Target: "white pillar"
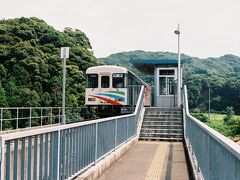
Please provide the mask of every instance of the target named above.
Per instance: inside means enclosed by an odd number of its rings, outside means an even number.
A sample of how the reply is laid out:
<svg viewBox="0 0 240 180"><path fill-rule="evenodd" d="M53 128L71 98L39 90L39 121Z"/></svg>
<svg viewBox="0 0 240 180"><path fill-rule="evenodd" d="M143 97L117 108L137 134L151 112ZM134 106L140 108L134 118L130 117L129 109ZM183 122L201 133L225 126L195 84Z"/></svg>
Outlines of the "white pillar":
<svg viewBox="0 0 240 180"><path fill-rule="evenodd" d="M180 54L180 26L178 23L178 28L175 32L176 35L177 33L178 39L178 72L177 77L178 81L177 92L177 106L180 107L181 105L181 69Z"/></svg>
<svg viewBox="0 0 240 180"><path fill-rule="evenodd" d="M62 124L66 124L65 106L65 92L66 76L66 59L69 58L69 47L61 47L61 58L63 58L63 85L62 89L63 87L62 92Z"/></svg>
<svg viewBox="0 0 240 180"><path fill-rule="evenodd" d="M66 120L65 109L65 91L66 77L66 58L64 58L63 61L63 82L62 97L62 124L66 124Z"/></svg>

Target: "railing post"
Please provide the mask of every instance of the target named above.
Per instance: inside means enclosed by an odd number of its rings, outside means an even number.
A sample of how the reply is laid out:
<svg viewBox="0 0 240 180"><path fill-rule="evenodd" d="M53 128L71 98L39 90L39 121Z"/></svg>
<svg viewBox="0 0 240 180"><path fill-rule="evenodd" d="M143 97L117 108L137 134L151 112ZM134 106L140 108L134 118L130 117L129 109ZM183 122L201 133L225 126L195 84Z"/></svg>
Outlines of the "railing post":
<svg viewBox="0 0 240 180"><path fill-rule="evenodd" d="M1 108L1 112L0 117L1 115L0 119L1 117L1 132L3 128L3 126L2 128L3 124L3 108Z"/></svg>
<svg viewBox="0 0 240 180"><path fill-rule="evenodd" d="M127 116L127 140L128 138L128 134L129 136L128 130L129 132L129 126L128 122L129 118Z"/></svg>
<svg viewBox="0 0 240 180"><path fill-rule="evenodd" d="M50 117L50 124L52 124L52 106L50 109L50 114L51 112Z"/></svg>
<svg viewBox="0 0 240 180"><path fill-rule="evenodd" d="M134 87L133 85L132 88L132 110L134 113L134 108L135 100Z"/></svg>
<svg viewBox="0 0 240 180"><path fill-rule="evenodd" d="M31 128L31 120L32 112L32 108L30 106L30 110L29 121L29 125Z"/></svg>
<svg viewBox="0 0 240 180"><path fill-rule="evenodd" d="M98 138L98 124L96 121L96 125L95 138L95 157L94 166L95 164L96 166L97 156L98 148L97 150L98 142L97 144Z"/></svg>
<svg viewBox="0 0 240 180"><path fill-rule="evenodd" d="M117 141L117 121L118 119L116 117L115 124L115 128L114 141L114 148L116 151Z"/></svg>
<svg viewBox="0 0 240 180"><path fill-rule="evenodd" d="M2 137L0 137L0 160L1 168L0 166L1 173L0 171L1 176L0 174L1 180L5 179L4 178L4 171L5 169L4 168L6 163L5 162L5 158L4 160L5 154L5 147L4 149L5 143L2 139Z"/></svg>
<svg viewBox="0 0 240 180"><path fill-rule="evenodd" d="M61 108L59 106L58 110L59 108L59 116L58 114L59 120L59 124L61 121Z"/></svg>
<svg viewBox="0 0 240 180"><path fill-rule="evenodd" d="M60 154L61 150L60 152L61 142L60 144L61 140L61 130L58 130L58 155L57 159L58 157L57 162L58 160L57 167L57 180L61 179L60 178L59 175L60 177L60 167L61 166L60 162L61 164L60 159ZM63 157L63 154L62 155Z"/></svg>
<svg viewBox="0 0 240 180"><path fill-rule="evenodd" d="M40 113L41 119L40 117L41 121L41 127L42 125L43 121L42 123L43 119L42 118L43 114L43 110L41 106L41 115Z"/></svg>
<svg viewBox="0 0 240 180"><path fill-rule="evenodd" d="M17 108L17 112L16 125L16 129L18 129L18 120L19 112L19 108Z"/></svg>

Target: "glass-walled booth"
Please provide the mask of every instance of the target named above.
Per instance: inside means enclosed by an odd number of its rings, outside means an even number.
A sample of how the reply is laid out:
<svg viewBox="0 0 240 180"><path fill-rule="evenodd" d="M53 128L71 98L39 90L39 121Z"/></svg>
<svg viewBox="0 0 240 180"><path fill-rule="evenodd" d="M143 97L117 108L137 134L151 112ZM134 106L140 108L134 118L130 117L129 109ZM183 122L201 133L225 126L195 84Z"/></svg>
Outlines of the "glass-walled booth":
<svg viewBox="0 0 240 180"><path fill-rule="evenodd" d="M159 107L175 107L177 102L177 67L176 67L172 65L164 65L166 66L155 67L154 72L154 78L155 90L154 97L155 101L154 102L154 106Z"/></svg>
<svg viewBox="0 0 240 180"><path fill-rule="evenodd" d="M131 59L130 62L139 70L144 74L153 75L154 83L154 95L153 101L154 103L154 107L176 107L177 105L177 99L178 77L178 67L177 60L175 59ZM182 66L181 64L180 77L180 83L182 87Z"/></svg>

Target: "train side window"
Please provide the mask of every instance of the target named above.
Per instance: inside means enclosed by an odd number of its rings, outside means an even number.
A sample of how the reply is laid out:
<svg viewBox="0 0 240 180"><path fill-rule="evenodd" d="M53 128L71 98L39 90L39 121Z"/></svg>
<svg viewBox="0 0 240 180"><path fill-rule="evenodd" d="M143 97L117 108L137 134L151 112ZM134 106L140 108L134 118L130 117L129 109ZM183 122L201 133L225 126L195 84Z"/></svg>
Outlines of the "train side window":
<svg viewBox="0 0 240 180"><path fill-rule="evenodd" d="M97 88L98 86L98 74L87 74L87 88Z"/></svg>
<svg viewBox="0 0 240 180"><path fill-rule="evenodd" d="M109 76L101 76L101 88L109 88L109 83L110 79Z"/></svg>
<svg viewBox="0 0 240 180"><path fill-rule="evenodd" d="M124 88L124 74L120 73L114 73L113 76L113 88Z"/></svg>

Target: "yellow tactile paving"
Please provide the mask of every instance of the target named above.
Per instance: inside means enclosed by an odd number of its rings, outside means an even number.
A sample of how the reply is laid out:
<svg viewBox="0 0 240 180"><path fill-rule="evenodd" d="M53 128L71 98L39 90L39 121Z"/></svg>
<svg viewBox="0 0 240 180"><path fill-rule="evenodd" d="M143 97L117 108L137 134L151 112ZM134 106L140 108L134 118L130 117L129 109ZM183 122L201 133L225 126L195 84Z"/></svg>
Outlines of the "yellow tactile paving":
<svg viewBox="0 0 240 180"><path fill-rule="evenodd" d="M145 180L159 180L161 176L162 169L164 162L164 161L167 151L169 143L167 142L148 142L152 144L159 144L155 154L152 162L148 170L147 174L145 178ZM148 143L147 141L146 141L143 143Z"/></svg>

